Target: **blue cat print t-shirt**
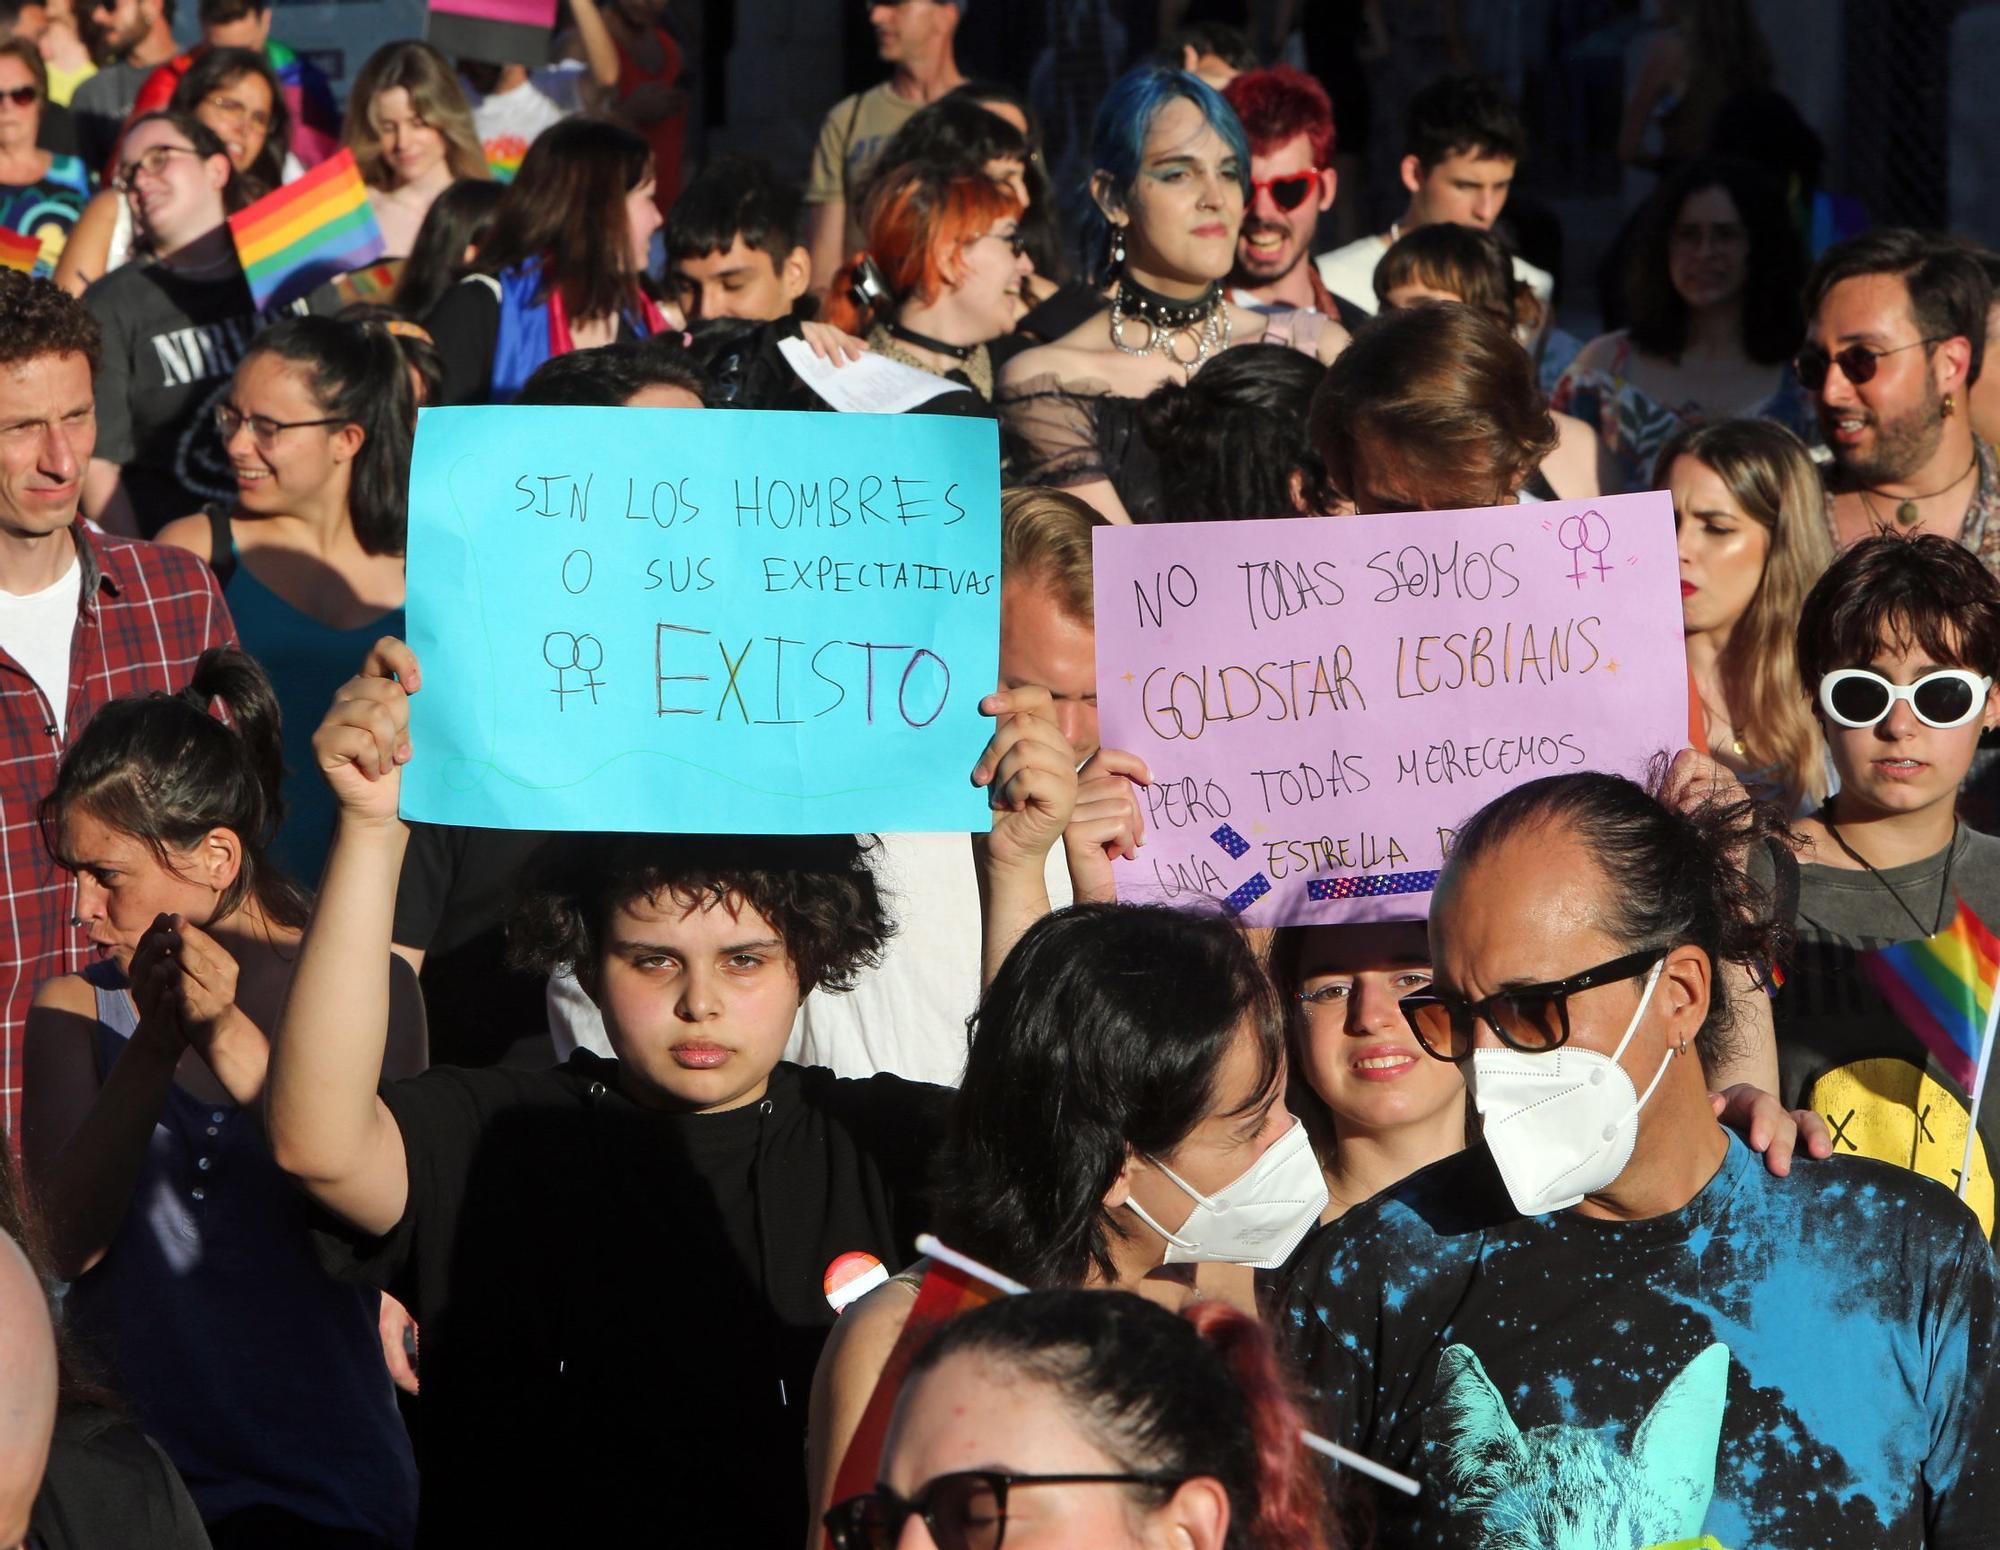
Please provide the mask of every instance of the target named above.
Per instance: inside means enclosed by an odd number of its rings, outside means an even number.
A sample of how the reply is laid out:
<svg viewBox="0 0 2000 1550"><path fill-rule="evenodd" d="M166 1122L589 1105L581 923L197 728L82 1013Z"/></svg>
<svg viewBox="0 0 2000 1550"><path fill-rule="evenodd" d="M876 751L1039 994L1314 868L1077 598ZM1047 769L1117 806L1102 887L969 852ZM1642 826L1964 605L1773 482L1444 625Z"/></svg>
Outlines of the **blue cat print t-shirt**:
<svg viewBox="0 0 2000 1550"><path fill-rule="evenodd" d="M1683 1211L1636 1223L1608 1223L1565 1212L1529 1219L1515 1213L1483 1146L1424 1170L1308 1239L1285 1284L1279 1334L1294 1343L1316 1398L1317 1430L1421 1481L1421 1497L1379 1492L1378 1545L1493 1550L1993 1550L2000 1542L2000 1401L1993 1374L2000 1307L1993 1258L1975 1216L1939 1185L1869 1159L1802 1160L1779 1180L1734 1136L1720 1171Z"/></svg>

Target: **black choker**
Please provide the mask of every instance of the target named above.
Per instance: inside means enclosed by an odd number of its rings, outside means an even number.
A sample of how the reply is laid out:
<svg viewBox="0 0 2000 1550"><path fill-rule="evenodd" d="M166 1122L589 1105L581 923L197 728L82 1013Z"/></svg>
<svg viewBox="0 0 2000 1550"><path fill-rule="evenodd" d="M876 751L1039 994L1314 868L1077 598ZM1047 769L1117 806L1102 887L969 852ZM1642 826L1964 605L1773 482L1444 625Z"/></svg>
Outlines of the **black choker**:
<svg viewBox="0 0 2000 1550"><path fill-rule="evenodd" d="M1170 297L1141 285L1128 275L1120 275L1117 295L1118 309L1123 315L1144 321L1157 331L1180 331L1200 326L1212 317L1222 300L1221 281L1213 281L1201 295L1193 298Z"/></svg>
<svg viewBox="0 0 2000 1550"><path fill-rule="evenodd" d="M921 349L962 361L969 360L980 346L950 344L909 329L897 322L892 321L885 325L887 331L892 337Z"/></svg>

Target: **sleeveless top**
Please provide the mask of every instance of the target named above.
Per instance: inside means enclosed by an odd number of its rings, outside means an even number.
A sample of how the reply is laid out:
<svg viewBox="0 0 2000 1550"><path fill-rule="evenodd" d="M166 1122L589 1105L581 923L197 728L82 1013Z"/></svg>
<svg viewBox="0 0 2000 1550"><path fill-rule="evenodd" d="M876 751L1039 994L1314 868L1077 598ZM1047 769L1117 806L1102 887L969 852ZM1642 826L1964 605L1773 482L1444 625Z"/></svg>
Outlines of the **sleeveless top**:
<svg viewBox="0 0 2000 1550"><path fill-rule="evenodd" d="M311 1522L406 1547L415 1533L416 1470L379 1343L376 1292L334 1280L319 1267L309 1234L310 1206L274 1161L256 1119L231 1103L205 1103L176 1084L170 1090L133 1184L128 1207L103 1259L72 1285L65 1299L65 1323L103 1363L116 1389L173 1461L207 1522L253 1506L273 1507ZM101 960L82 971L97 996L93 1051L101 1081L115 1063L137 1025L137 1010L116 965Z"/></svg>
<svg viewBox="0 0 2000 1550"><path fill-rule="evenodd" d="M218 504L203 508L211 523L211 567L221 587L243 649L255 657L270 678L282 712L285 816L269 854L285 874L311 887L322 870L336 816L336 804L312 757L311 740L338 688L355 674L371 646L386 633L402 638L406 626L403 608L393 608L363 626L338 630L311 617L273 591L237 560L229 511Z"/></svg>
<svg viewBox="0 0 2000 1550"><path fill-rule="evenodd" d="M1164 507L1158 458L1139 430L1139 412L1143 399L1118 393L1103 379L1065 379L1053 373L1042 373L997 391L995 405L1001 420L1005 483L1010 486L1047 485L1063 488L1109 479L1134 524L1147 524L1171 519ZM1312 309L1296 309L1269 314L1266 329L1259 337L1236 342L1276 344L1315 357L1329 319Z"/></svg>

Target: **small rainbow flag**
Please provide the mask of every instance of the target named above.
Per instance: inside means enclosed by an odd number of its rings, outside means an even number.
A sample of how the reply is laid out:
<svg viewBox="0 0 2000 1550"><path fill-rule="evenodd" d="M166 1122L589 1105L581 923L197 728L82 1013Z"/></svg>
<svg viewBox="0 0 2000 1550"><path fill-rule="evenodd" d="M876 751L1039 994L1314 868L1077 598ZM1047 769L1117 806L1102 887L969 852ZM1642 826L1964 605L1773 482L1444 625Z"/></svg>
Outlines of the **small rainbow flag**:
<svg viewBox="0 0 2000 1550"><path fill-rule="evenodd" d="M41 255L43 242L37 237L0 227L0 266L23 273L33 273Z"/></svg>
<svg viewBox="0 0 2000 1550"><path fill-rule="evenodd" d="M1929 938L1899 943L1860 955L1860 967L1911 1032L1929 1049L1942 1069L1969 1094L1974 1094L1981 1072L1981 1055L1993 1018L1996 985L2000 983L2000 941L1960 899L1955 917L1944 929Z"/></svg>
<svg viewBox="0 0 2000 1550"><path fill-rule="evenodd" d="M406 261L401 259L380 262L337 276L332 283L344 302L392 304Z"/></svg>
<svg viewBox="0 0 2000 1550"><path fill-rule="evenodd" d="M873 1489L895 1403L916 1354L938 1328L959 1314L993 1301L1005 1294L999 1289L957 1267L934 1260L928 1266L907 1321L887 1359L839 1467L832 1500L838 1502ZM830 1535L821 1541L830 1546Z"/></svg>
<svg viewBox="0 0 2000 1550"><path fill-rule="evenodd" d="M228 219L247 283L259 310L297 298L340 274L364 267L380 257L385 244L351 152L344 150Z"/></svg>

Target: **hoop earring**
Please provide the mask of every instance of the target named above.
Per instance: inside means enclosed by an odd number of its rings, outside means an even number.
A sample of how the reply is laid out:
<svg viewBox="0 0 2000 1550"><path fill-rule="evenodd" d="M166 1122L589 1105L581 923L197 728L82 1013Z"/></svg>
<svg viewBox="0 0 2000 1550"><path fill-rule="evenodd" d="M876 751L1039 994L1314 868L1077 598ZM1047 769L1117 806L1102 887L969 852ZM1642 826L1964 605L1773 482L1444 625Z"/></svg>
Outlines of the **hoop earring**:
<svg viewBox="0 0 2000 1550"><path fill-rule="evenodd" d="M1950 419L1955 412L1955 395L1947 391L1943 396L1941 404L1941 419Z"/></svg>

